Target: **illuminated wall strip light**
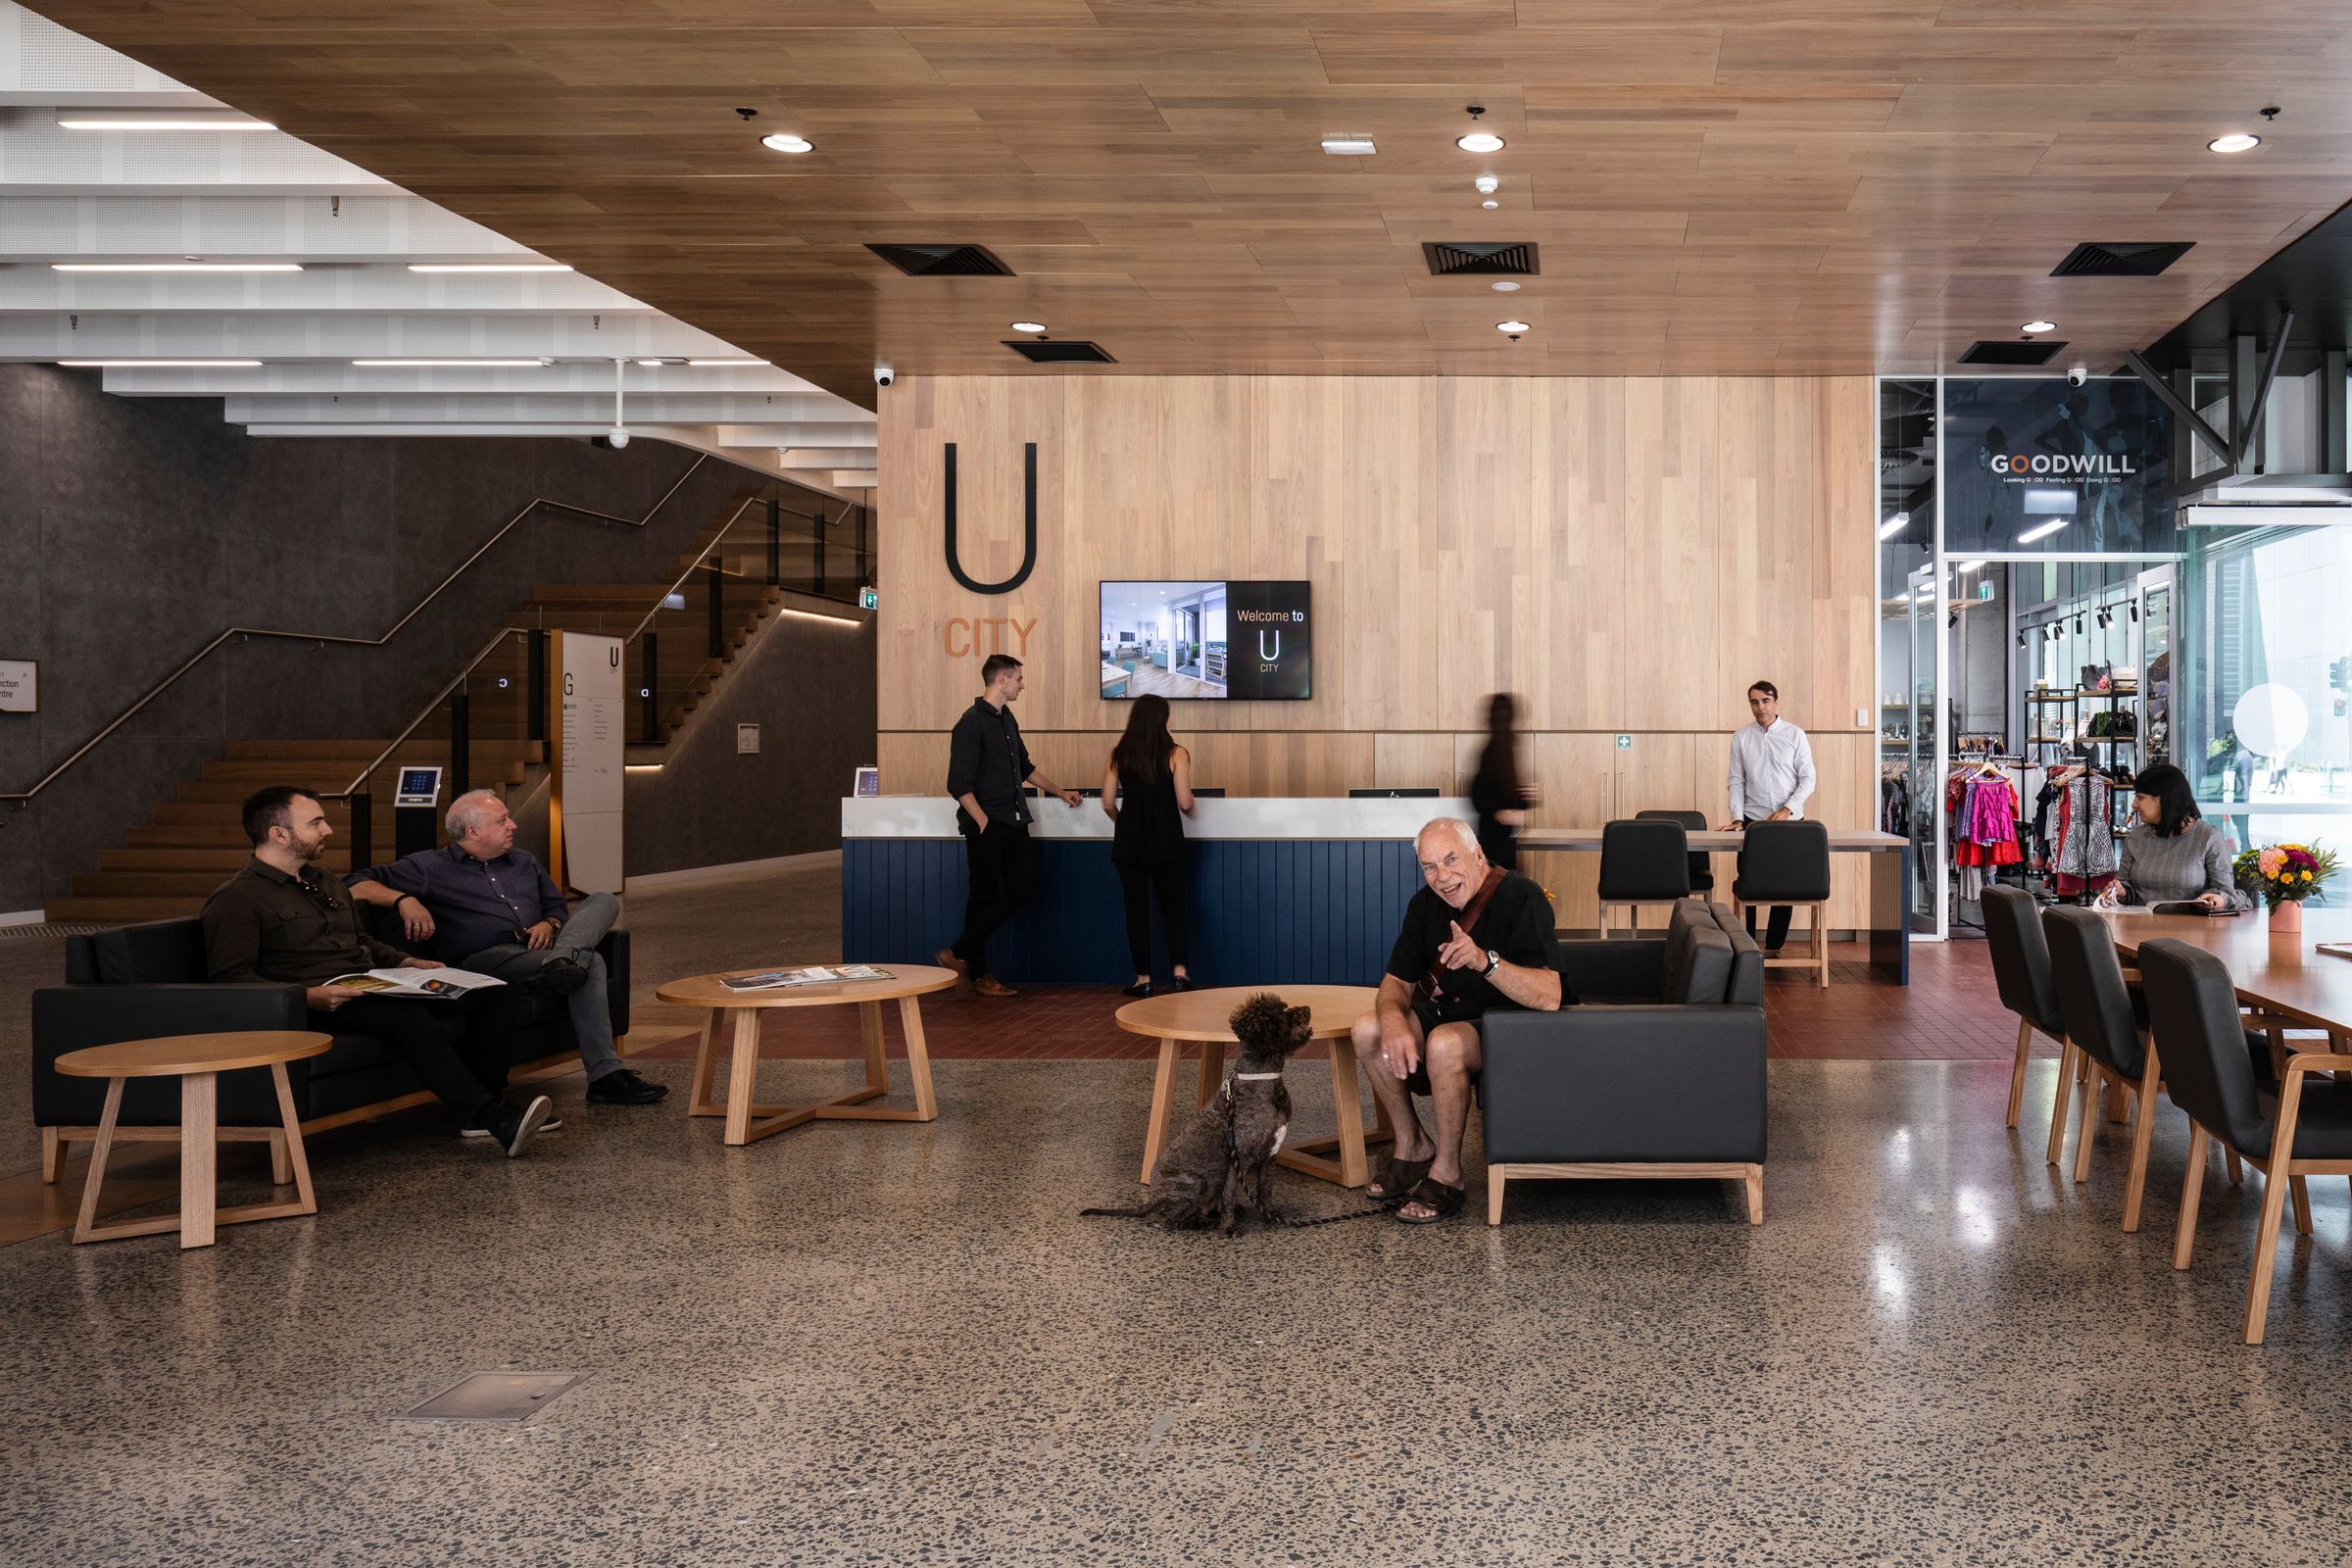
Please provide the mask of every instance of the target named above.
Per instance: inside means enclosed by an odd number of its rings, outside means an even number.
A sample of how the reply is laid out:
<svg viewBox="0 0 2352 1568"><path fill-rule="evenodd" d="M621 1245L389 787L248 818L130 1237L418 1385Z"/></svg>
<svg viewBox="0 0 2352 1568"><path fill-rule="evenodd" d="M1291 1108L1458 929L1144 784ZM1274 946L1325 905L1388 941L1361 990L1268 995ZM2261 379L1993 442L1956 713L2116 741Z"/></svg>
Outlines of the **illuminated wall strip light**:
<svg viewBox="0 0 2352 1568"><path fill-rule="evenodd" d="M239 117L201 118L148 114L104 114L79 113L69 116L60 116L56 122L63 129L93 131L269 131L276 129L274 122Z"/></svg>
<svg viewBox="0 0 2352 1568"><path fill-rule="evenodd" d="M296 263L214 263L177 262L173 263L53 263L51 269L59 272L119 273L287 273L304 271L304 265Z"/></svg>
<svg viewBox="0 0 2352 1568"><path fill-rule="evenodd" d="M781 608L779 612L783 614L826 621L841 625L859 626L866 623L862 618L838 616L812 612L787 608Z"/></svg>

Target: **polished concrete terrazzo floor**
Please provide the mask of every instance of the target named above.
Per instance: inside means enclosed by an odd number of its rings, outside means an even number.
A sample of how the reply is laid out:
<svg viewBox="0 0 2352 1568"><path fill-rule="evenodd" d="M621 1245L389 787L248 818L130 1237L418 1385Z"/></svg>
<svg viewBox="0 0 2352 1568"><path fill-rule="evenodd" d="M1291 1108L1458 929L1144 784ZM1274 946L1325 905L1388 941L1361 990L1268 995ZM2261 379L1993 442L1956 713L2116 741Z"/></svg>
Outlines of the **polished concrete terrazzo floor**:
<svg viewBox="0 0 2352 1568"><path fill-rule="evenodd" d="M1 1250L0 1560L48 1564L770 1563L1166 1564L2341 1563L2352 1537L2340 1458L2352 1437L2346 1183L2313 1181L2318 1233L2282 1259L2267 1347L2235 1342L2258 1188L2209 1184L2197 1266L2176 1275L2167 1256L2185 1136L2178 1111L2162 1109L2146 1231L2117 1231L2125 1140L2106 1138L2081 1189L2042 1163L2040 1109L2015 1135L2000 1128L2005 1064L1776 1061L1767 1224L1750 1229L1730 1184L1515 1184L1503 1228L1461 1220L1412 1231L1384 1220L1224 1239L1075 1217L1084 1203L1127 1200L1151 1069L1141 1061L944 1061L939 1121L926 1125L818 1124L738 1151L679 1111L583 1107L576 1078L558 1085L570 1125L514 1162L456 1143L426 1114L320 1148L318 1218L235 1228L198 1254L159 1238L76 1249L55 1236ZM394 1417L471 1370L579 1370L588 1380L522 1428L425 1425ZM769 1096L841 1082L844 1064L779 1061L765 1068ZM1294 1212L1335 1213L1355 1200L1285 1172ZM1322 1121L1327 1079L1294 1073L1302 1126ZM682 1091L684 1062L648 1065Z"/></svg>

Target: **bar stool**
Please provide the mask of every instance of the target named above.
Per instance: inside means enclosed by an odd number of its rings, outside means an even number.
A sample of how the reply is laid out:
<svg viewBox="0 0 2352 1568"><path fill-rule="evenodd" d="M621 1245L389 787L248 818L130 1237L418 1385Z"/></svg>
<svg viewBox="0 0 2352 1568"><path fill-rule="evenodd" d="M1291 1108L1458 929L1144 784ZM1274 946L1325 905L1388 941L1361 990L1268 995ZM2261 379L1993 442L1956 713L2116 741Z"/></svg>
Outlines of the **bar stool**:
<svg viewBox="0 0 2352 1568"><path fill-rule="evenodd" d="M2265 1115L2256 1063L2266 1057L2268 1042L2243 1027L2230 975L2220 958L2174 938L2144 942L2137 951L2151 1012L2166 1059L2169 1093L2190 1119L2191 1133L2173 1258L2175 1269L2186 1269L2190 1262L2210 1139L2264 1173L2266 1180L2242 1330L2244 1344L2261 1345L2264 1337L2282 1212L2291 1194L2297 1233L2308 1236L2312 1229L2305 1178L2313 1174L2352 1174L2352 1090L2310 1076L2352 1067L2352 1055L2299 1053L2288 1060L2273 1115Z"/></svg>
<svg viewBox="0 0 2352 1568"><path fill-rule="evenodd" d="M2094 1127L2090 1103L2102 1084L2126 1088L2137 1097L2132 1152L2124 1202L2122 1230L2137 1231L2160 1072L2158 1053L2137 1013L2118 956L2111 929L2099 914L2084 908L2049 907L2040 912L2067 1038L2089 1067L2081 1085L2074 1182L2085 1181ZM2062 1069L2054 1115L2062 1116L2067 1075ZM2063 1146L2053 1137L2053 1153Z"/></svg>
<svg viewBox="0 0 2352 1568"><path fill-rule="evenodd" d="M1639 909L1645 905L1670 906L1690 896L1688 835L1680 821L1621 819L1604 823L1598 883L1600 937L1609 938L1611 907L1622 905L1629 907L1629 922L1635 935L1640 935Z"/></svg>
<svg viewBox="0 0 2352 1568"><path fill-rule="evenodd" d="M1733 891L1735 912L1743 916L1750 907L1802 905L1810 909L1808 956L1801 957L1764 957L1767 967L1814 967L1821 988L1830 986L1827 904L1831 896L1831 865L1828 828L1819 822L1799 820L1756 821L1745 830Z"/></svg>
<svg viewBox="0 0 2352 1568"><path fill-rule="evenodd" d="M1636 811L1636 820L1672 820L1681 823L1687 833L1704 831L1709 826L1705 813L1694 810L1647 809ZM1689 857L1690 889L1693 895L1704 895L1712 892L1714 885L1711 857L1704 851L1692 851Z"/></svg>
<svg viewBox="0 0 2352 1568"><path fill-rule="evenodd" d="M2075 1049L2067 1039L2048 950L2034 899L2020 889L1987 884L1981 905L1999 998L2004 1007L2019 1016L2020 1024L2007 1103L2006 1127L2018 1127L2032 1038L2036 1029L2060 1045L2061 1105L2065 1085L2074 1068ZM2061 1116L2057 1104L2053 1105L2053 1121Z"/></svg>

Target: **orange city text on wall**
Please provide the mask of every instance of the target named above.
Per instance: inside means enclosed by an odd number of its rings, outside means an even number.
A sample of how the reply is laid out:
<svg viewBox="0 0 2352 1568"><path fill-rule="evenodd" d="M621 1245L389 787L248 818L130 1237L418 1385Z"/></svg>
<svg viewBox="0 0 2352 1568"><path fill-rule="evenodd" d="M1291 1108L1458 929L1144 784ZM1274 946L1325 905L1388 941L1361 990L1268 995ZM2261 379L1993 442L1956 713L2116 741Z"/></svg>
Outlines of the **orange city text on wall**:
<svg viewBox="0 0 2352 1568"><path fill-rule="evenodd" d="M1031 633L1040 622L1034 617L1025 621L1004 617L950 617L943 624L943 638L946 654L952 658L982 658L1001 652L1024 658Z"/></svg>

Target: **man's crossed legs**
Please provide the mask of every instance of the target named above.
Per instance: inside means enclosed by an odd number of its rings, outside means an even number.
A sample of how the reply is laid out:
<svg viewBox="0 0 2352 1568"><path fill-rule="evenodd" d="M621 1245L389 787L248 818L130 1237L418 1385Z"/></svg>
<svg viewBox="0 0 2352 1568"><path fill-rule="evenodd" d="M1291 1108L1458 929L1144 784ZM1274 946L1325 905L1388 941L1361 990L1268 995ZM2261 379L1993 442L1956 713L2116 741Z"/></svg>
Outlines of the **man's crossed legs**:
<svg viewBox="0 0 2352 1568"><path fill-rule="evenodd" d="M597 948L615 922L620 908L612 895L599 893L582 900L546 948L534 949L520 943L497 945L466 957L461 967L514 982L535 980L567 999L568 1011L587 1075L590 1102L649 1104L667 1094L666 1086L651 1083L621 1065L611 1024L608 967Z"/></svg>
<svg viewBox="0 0 2352 1568"><path fill-rule="evenodd" d="M1446 1217L1460 1207L1463 1184L1461 1153L1473 1083L1483 1064L1482 1037L1476 1021L1433 1023L1416 1007L1403 1013L1408 1039L1384 1043L1378 1012L1365 1014L1354 1022L1350 1036L1359 1062L1365 1066L1375 1097L1386 1110L1396 1134L1388 1171L1367 1189L1368 1196L1388 1201L1411 1192L1423 1174L1441 1191L1412 1199L1396 1211L1399 1220L1419 1224ZM1425 1090L1431 1098L1433 1129L1425 1132L1412 1103L1415 1089Z"/></svg>

